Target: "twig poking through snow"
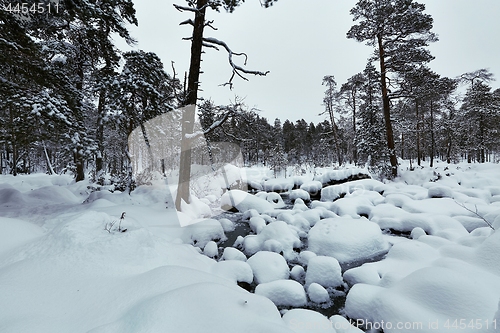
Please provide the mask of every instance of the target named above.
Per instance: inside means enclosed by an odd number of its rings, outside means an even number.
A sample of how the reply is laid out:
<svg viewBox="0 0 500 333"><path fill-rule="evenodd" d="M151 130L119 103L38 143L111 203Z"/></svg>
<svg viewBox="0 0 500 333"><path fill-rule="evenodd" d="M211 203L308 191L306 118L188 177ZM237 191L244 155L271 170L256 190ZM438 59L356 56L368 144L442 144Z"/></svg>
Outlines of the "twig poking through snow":
<svg viewBox="0 0 500 333"><path fill-rule="evenodd" d="M465 206L465 204L462 204L458 202L455 199L455 203L456 203L463 208L472 213L481 219L493 230L495 230L495 229L492 224L488 221L481 215L478 212L478 210L477 205L473 205L475 206L475 211L472 210Z"/></svg>

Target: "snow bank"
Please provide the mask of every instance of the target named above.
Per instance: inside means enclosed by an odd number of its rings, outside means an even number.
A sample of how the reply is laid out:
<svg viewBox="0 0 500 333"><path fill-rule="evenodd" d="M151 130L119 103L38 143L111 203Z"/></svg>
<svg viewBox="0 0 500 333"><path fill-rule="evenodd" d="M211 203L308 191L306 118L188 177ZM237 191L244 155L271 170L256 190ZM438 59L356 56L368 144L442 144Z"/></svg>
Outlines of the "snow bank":
<svg viewBox="0 0 500 333"><path fill-rule="evenodd" d="M293 309L283 314L283 320L292 331L298 333L336 333L336 331L333 327L332 323L326 317L319 313L311 310L303 309Z"/></svg>
<svg viewBox="0 0 500 333"><path fill-rule="evenodd" d="M285 327L281 320L278 312L272 303L267 299L261 296L251 294L239 288L231 288L217 283L198 283L157 295L146 299L130 308L121 318L111 323L89 331L89 333L125 333L148 332L171 332L194 333L203 332L252 333L257 331L266 332L287 333L291 331ZM197 300L191 302L185 300Z"/></svg>
<svg viewBox="0 0 500 333"><path fill-rule="evenodd" d="M341 262L349 262L365 258L372 257L387 250L389 245L382 235L382 233L378 225L369 221L365 218L355 219L348 217L342 217L338 218L326 219L318 221L311 229L308 236L309 243L307 248L311 251L319 255L330 256L335 258Z"/></svg>

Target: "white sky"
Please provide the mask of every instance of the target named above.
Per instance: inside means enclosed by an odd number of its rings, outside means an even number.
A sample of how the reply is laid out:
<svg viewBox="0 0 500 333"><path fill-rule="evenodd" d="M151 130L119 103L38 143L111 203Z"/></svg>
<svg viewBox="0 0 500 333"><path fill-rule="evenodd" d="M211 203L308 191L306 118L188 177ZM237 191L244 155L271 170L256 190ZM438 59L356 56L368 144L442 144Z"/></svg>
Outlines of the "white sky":
<svg viewBox="0 0 500 333"><path fill-rule="evenodd" d="M225 51L206 50L202 64L201 97L212 98L217 104L228 104L236 96L245 97L246 105L262 110L261 115L272 122L276 117L293 121L303 118L308 122L318 123L326 118L317 115L323 111L322 100L325 88L321 83L324 75L334 75L339 86L351 76L363 70L372 49L364 44L346 38L346 33L353 24L349 11L358 0L279 0L273 7L266 9L260 7L259 0L248 0L233 13L207 11L207 20L215 20L214 24L219 30L206 29L205 35L225 41L234 52L245 52L248 56L247 69L271 72L265 77L248 76L249 82L235 77L233 91L219 85L230 79L231 72ZM426 5L426 10L434 19L434 32L439 35L440 40L429 47L436 59L430 63L430 67L443 76L454 77L466 72L488 67L500 81L500 45L498 35L500 28L500 0L418 0ZM190 43L181 39L192 35L191 26L179 26L180 22L193 17L192 13L182 13L173 8L173 0L137 0L135 5L140 27L131 27L132 34L139 42L135 48L158 53L167 71L172 74L170 62L174 60L177 73L183 76L189 65ZM491 86L498 88L500 82L494 81ZM185 1L177 0L176 4L185 5Z"/></svg>

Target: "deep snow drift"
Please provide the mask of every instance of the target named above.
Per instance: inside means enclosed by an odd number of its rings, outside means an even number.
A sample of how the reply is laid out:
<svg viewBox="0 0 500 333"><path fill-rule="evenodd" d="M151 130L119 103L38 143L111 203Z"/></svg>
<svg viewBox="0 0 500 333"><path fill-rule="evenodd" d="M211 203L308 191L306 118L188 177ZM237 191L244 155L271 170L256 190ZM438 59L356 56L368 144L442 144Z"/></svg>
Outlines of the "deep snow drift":
<svg viewBox="0 0 500 333"><path fill-rule="evenodd" d="M168 187L162 179L149 186L141 186L131 193L92 191L85 182L75 183L67 176L28 175L0 177L0 332L265 332L362 332L345 318L365 329L372 327L388 332L498 332L500 328L500 232L489 227L500 229L500 166L495 164L449 165L438 163L438 167L409 171L401 167L401 178L385 183L365 178L366 170L317 170L318 175L271 180L263 169L246 170L251 187L286 193L260 192L253 196L237 189L222 194L219 182L200 177L210 192L177 214L168 204ZM221 205L235 207L242 222L249 224L250 235L240 235L233 247L217 248L237 225L222 216ZM344 290L347 294L345 309L330 318L309 309L328 305ZM351 262L367 261L386 252L384 259L349 269ZM316 195L321 190L321 201L314 200L307 205L307 194ZM296 202L286 208L282 199L289 196ZM245 290L237 284L250 286L254 293ZM351 177L352 181L342 183L342 177Z"/></svg>

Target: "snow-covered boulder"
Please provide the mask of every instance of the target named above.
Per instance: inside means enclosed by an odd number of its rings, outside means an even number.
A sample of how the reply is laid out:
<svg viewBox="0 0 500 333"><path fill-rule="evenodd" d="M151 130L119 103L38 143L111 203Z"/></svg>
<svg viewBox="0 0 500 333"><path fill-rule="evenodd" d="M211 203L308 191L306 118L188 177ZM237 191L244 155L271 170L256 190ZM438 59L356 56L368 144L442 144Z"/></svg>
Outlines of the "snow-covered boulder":
<svg viewBox="0 0 500 333"><path fill-rule="evenodd" d="M310 181L305 183L300 186L300 189L305 191L309 193L310 196L317 196L320 192L323 186L321 182L322 181Z"/></svg>
<svg viewBox="0 0 500 333"><path fill-rule="evenodd" d="M294 265L290 271L290 276L293 280L297 281L302 284L306 283L305 282L305 271L303 267L299 265Z"/></svg>
<svg viewBox="0 0 500 333"><path fill-rule="evenodd" d="M309 298L312 302L320 304L321 303L326 303L330 302L330 300L328 292L324 287L317 283L313 282L308 286L307 291Z"/></svg>
<svg viewBox="0 0 500 333"><path fill-rule="evenodd" d="M306 272L306 286L308 286L312 283L317 283L324 287L332 287L334 288L342 285L343 281L341 273L341 268L339 262L335 258L324 256L317 256L310 259L308 265Z"/></svg>
<svg viewBox="0 0 500 333"><path fill-rule="evenodd" d="M305 291L302 285L296 281L292 280L276 280L274 281L260 284L256 287L255 292L256 295L261 295L268 298L277 306L289 306L298 307L305 306L307 302L307 299Z"/></svg>
<svg viewBox="0 0 500 333"><path fill-rule="evenodd" d="M448 187L444 186L435 186L428 189L428 197L431 198L445 198L443 197L453 198L453 194L452 190Z"/></svg>
<svg viewBox="0 0 500 333"><path fill-rule="evenodd" d="M245 237L243 242L244 252L248 255L252 255L258 251L263 250L264 243L268 240L273 240L281 243L285 258L289 259L293 259L295 256L294 248L299 248L302 244L298 236L297 230L283 221L275 221L265 226L258 235L249 235Z"/></svg>
<svg viewBox="0 0 500 333"><path fill-rule="evenodd" d="M221 198L221 207L226 210L230 210L235 207L239 212L244 212L250 209L254 209L260 213L263 213L267 211L275 208L275 206L266 200L255 196L240 190L230 190L223 194Z"/></svg>
<svg viewBox="0 0 500 333"><path fill-rule="evenodd" d="M258 234L266 225L266 221L262 218L259 216L254 216L250 218L249 223L251 229L254 233Z"/></svg>
<svg viewBox="0 0 500 333"><path fill-rule="evenodd" d="M218 245L214 241L210 241L204 246L203 253L203 254L211 258L213 258L217 259L218 255Z"/></svg>
<svg viewBox="0 0 500 333"><path fill-rule="evenodd" d="M226 218L221 218L220 220L219 218L219 223L220 223L225 233L226 232L231 232L235 230L235 223L234 223L230 220Z"/></svg>
<svg viewBox="0 0 500 333"><path fill-rule="evenodd" d="M224 260L226 261L221 261L212 266L211 272L216 275L225 278L234 282L235 283L240 282L253 283L253 272L251 268L248 263L238 260Z"/></svg>
<svg viewBox="0 0 500 333"><path fill-rule="evenodd" d="M267 251L259 251L247 260L254 273L255 280L258 284L265 283L277 280L284 279L288 279L289 275L289 270L288 265L285 259L280 255L276 253Z"/></svg>
<svg viewBox="0 0 500 333"><path fill-rule="evenodd" d="M204 248L209 241L213 241L217 242L226 240L227 238L224 233L224 231L219 221L214 219L206 219L190 225L184 227L184 237L188 239L188 242L190 242L197 247Z"/></svg>
<svg viewBox="0 0 500 333"><path fill-rule="evenodd" d="M294 189L296 190L292 190L289 195L289 199L293 202L297 199L301 199L304 201L310 201L310 194L306 191L302 189Z"/></svg>
<svg viewBox="0 0 500 333"><path fill-rule="evenodd" d="M308 236L309 244L309 250L319 255L329 256L334 257L341 262L349 262L365 258L372 257L385 251L390 247L384 238L378 225L369 221L365 218L353 219L350 217L341 217L339 218L325 219L318 222L311 229Z"/></svg>
<svg viewBox="0 0 500 333"><path fill-rule="evenodd" d="M233 247L226 247L223 252L222 259L225 260L235 260L246 261L247 259L245 255L239 250Z"/></svg>
<svg viewBox="0 0 500 333"><path fill-rule="evenodd" d="M265 181L264 180L263 188L264 186L264 191L269 192L275 192L277 193L288 192L292 190L294 186L294 182L293 178L275 178L273 179L269 179Z"/></svg>

